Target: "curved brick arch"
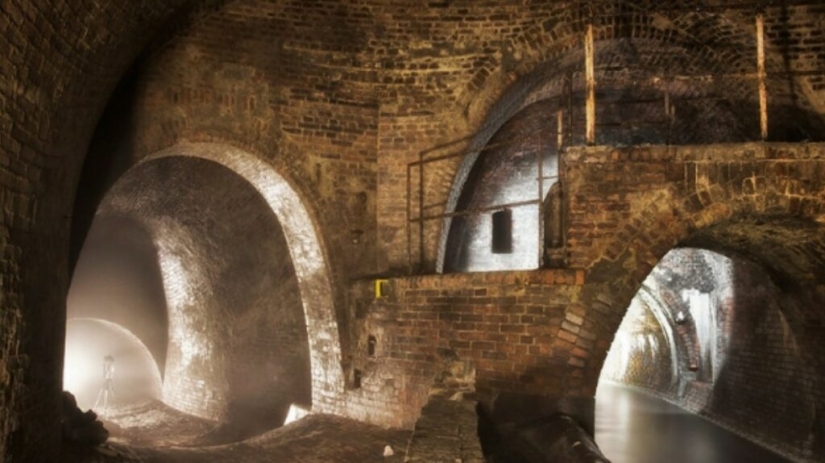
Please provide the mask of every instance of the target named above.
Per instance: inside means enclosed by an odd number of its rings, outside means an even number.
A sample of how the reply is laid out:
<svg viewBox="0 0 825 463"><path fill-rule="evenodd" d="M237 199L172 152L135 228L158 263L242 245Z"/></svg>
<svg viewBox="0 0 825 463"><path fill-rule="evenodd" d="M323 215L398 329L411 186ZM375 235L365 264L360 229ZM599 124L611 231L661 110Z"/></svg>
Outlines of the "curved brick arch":
<svg viewBox="0 0 825 463"><path fill-rule="evenodd" d="M632 39L635 47L648 48L660 46L664 56L673 55L688 56L678 64L690 74L728 74L732 72L754 72L756 45L754 30L755 15L733 12L726 16L722 14L692 12L688 14L673 16L664 11L634 7L630 11L615 11L613 5L594 6L590 11L571 11L564 9L554 12L559 16L552 26L526 28L521 37L510 44L510 54L516 57L479 70L464 92L463 103L470 127L477 127L450 185L444 188L448 192L445 213L455 212L458 199L481 150L501 127L527 105L558 92L568 71L580 72L584 62L583 35L590 14L599 15L600 20L595 28L597 59L613 60L609 49L619 47L623 39ZM435 250L437 254L436 271L442 272L451 219L446 217L442 222L440 235ZM723 84L725 94L756 103L755 87L730 83ZM649 63L634 63L647 78L657 78L672 71L667 64L654 60ZM781 47L768 44L766 58L769 72L785 71ZM783 87L789 83L775 79L769 84L772 101L798 100ZM805 90L802 105L808 105L821 114L823 106L816 101L804 79L795 77L792 81ZM617 16L606 16L614 13L624 13L629 19L625 23ZM679 48L681 53L668 53L667 48ZM603 77L597 74L597 81L604 85ZM715 27L697 27L709 23ZM759 121L752 121L753 129Z"/></svg>
<svg viewBox="0 0 825 463"><path fill-rule="evenodd" d="M696 243L697 237L709 229L730 227L733 220L748 220L756 224L778 223L780 227L788 227L783 221L792 220L791 224L807 223L817 227L823 223L822 213L825 209L825 196L815 190L801 193L799 188L789 186L803 179L753 176L697 186L693 191L672 187L658 193L653 201L634 215L623 229L600 246L601 258L593 261L588 269L581 301L588 309L586 318L599 327L599 339L585 368L588 385L584 388L587 393L594 391L610 343L629 304L647 276L666 253L677 245ZM823 265L818 261L812 261L810 265ZM793 327L799 336L801 328ZM717 249L726 249L722 243ZM747 190L750 184L754 190ZM709 242L702 239L701 244Z"/></svg>
<svg viewBox="0 0 825 463"><path fill-rule="evenodd" d="M215 162L231 170L249 182L264 198L281 223L298 280L309 337L312 392L312 404L320 411L326 410L326 399L333 400L344 390L344 378L341 363L341 351L337 321L334 310L331 281L322 246L313 221L304 203L288 181L270 166L251 154L229 145L210 143L180 143L145 158L141 163L165 157L178 156L194 157Z"/></svg>
<svg viewBox="0 0 825 463"><path fill-rule="evenodd" d="M557 10L541 16L546 22L525 27L524 32L510 43L511 60L497 62L498 66L488 66L476 72L476 78L471 80L463 94L463 105L468 108L466 112L472 127L483 127L489 117L506 106L518 108L517 98L525 93L525 82L529 83L531 75L549 63L561 63L583 73L584 63L583 37L591 14L598 17L594 30L597 56L604 43L617 39L650 40L665 44L685 47L689 54L689 66L703 67L706 71L730 73L732 68L739 72L754 72L756 48L755 29L755 13L731 11L728 15L692 10L687 14L642 5L624 7L620 4L593 5L577 11L566 5L557 6ZM766 51L766 65L769 71L784 69L781 47L768 44ZM575 61L563 57L572 53L576 54ZM778 16L775 12L768 12L767 18ZM699 27L710 24L714 27Z"/></svg>

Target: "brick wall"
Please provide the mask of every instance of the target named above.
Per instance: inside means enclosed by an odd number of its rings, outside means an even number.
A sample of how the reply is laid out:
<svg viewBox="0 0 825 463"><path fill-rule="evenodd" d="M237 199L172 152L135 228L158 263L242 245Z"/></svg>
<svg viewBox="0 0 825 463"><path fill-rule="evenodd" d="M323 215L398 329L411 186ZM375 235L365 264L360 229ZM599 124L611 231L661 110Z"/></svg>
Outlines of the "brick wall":
<svg viewBox="0 0 825 463"><path fill-rule="evenodd" d="M135 69L138 74L133 117L124 136L133 137L135 159L183 139L225 141L242 147L283 168L314 210L332 269L335 306L342 327L349 318L345 301L347 279L405 267L405 167L422 150L475 135L475 139L453 147L482 146L517 110L540 96L542 85L557 74L549 63L580 64L581 32L595 14L599 41L630 37L667 43L658 51L686 50L686 69L717 71L753 69L751 9L712 8L696 13L691 3L673 5L676 11L651 11L658 7L626 8L614 3L587 12L562 3L524 2L408 4L396 2L236 2L205 8L195 21L174 21L183 2L145 2L127 6L104 2L45 1L3 4L0 20L0 43L8 58L0 63L0 144L3 148L3 214L0 236L7 237L3 263L5 313L2 377L6 391L29 391L3 398L2 447L19 458L53 460L47 451L32 457L27 449L51 449L57 444L53 413L57 406L68 257L69 225L75 189L91 134L117 81L162 24L183 31L170 44L155 44ZM616 194L612 206L627 211L604 213L605 227L586 231L580 217L572 217L571 227L580 227L571 248L574 268L593 267L594 288L581 291L586 321L611 334L636 286L660 256L693 228L671 229L666 222L653 227L667 239L638 231L654 217L669 217L664 205L627 201L639 192L618 183L592 195ZM769 46L771 69L819 69L821 5L771 8L768 31L778 37ZM714 198L716 179L701 184L685 179L698 204L683 206L697 228L728 217L726 200L741 208L738 197ZM780 86L780 101L797 99L799 108L821 108L823 99L822 76L814 74ZM456 161L425 177L427 203L446 205L461 162ZM817 201L805 189L775 195L783 208L812 218ZM436 259L442 224L435 222L425 229L424 255L418 258L431 269ZM745 205L763 205L762 183L746 183ZM669 68L673 59L658 60L655 54L638 62L640 70ZM650 165L645 183L652 186L663 173L676 171ZM629 265L619 282L607 283L618 260ZM345 351L359 340L341 336ZM699 168L700 179L716 176ZM799 174L777 175L783 182ZM589 220L603 218L594 208ZM628 251L642 263L628 262ZM739 87L720 84L721 91Z"/></svg>
<svg viewBox="0 0 825 463"><path fill-rule="evenodd" d="M818 461L813 445L819 438L816 419L817 401L814 391L820 380L802 355L798 338L785 319L790 315L784 290L775 284L762 267L741 259L730 260L716 254L695 250L678 249L668 254L652 273L645 285L655 285L658 298L669 292L681 293L690 289L704 291L708 294L714 316L711 345L716 351L712 361L690 366L698 355L688 353L695 347L685 344L686 339L701 340L696 319L702 313L694 313L697 307L660 300L665 309L687 313L685 323L677 324L672 316L664 328L658 323L650 323L651 311L634 309L644 303L644 298L636 297L617 335L601 377L644 389L800 461ZM664 329L690 331L689 336L681 335L682 348L661 343L653 347L647 336L660 336ZM677 375L670 382L672 349L676 349L679 367Z"/></svg>
<svg viewBox="0 0 825 463"><path fill-rule="evenodd" d="M163 21L185 2L147 2L131 5L89 2L81 4L58 1L4 2L0 16L0 48L5 52L0 67L0 141L3 163L3 198L2 236L6 237L3 254L3 309L0 382L5 393L0 406L0 460L55 461L59 435L55 412L58 408L65 319L65 295L68 287L67 224L76 179L97 119L118 79Z"/></svg>
<svg viewBox="0 0 825 463"><path fill-rule="evenodd" d="M452 218L451 227L445 249L444 272L458 272L515 269L532 269L540 266L541 246L539 211L540 203L557 179L553 178L542 179L542 196L538 192L539 160L541 156L543 177L557 177L558 151L555 138L551 136L556 126L556 105L541 101L528 107L502 127L479 158L468 178L457 206L458 211L471 211L503 205L531 201L535 203L509 207L512 213L512 250L506 253L493 253L492 248L492 223L491 216L495 209ZM436 166L429 165L424 168L429 172Z"/></svg>
<svg viewBox="0 0 825 463"><path fill-rule="evenodd" d="M566 393L573 397L592 398L594 385L587 385L581 369L597 342L593 326L582 318L584 310L578 303L584 273L572 270L548 270L537 272L492 273L392 279L388 297L369 302L370 290L369 285L359 288L357 303L366 306L363 335L377 334L379 345L375 360L356 355L353 368L363 370L362 384L369 386L388 372L394 373L394 381L399 387L383 388L381 384L371 391L379 407L401 400L404 412L394 424L412 425L436 377L448 371L454 362L462 362L475 372L475 387L482 399L489 404L499 392L517 392L559 398Z"/></svg>
<svg viewBox="0 0 825 463"><path fill-rule="evenodd" d="M805 216L819 210L816 190L803 190L786 187L800 180L815 186L822 146L813 144L804 146L782 145L726 145L695 147L658 147L618 149L592 148L567 151L563 160L569 206L568 247L571 262L585 271L565 270L584 278L572 286L562 278L555 285L526 284L556 273L548 271L432 276L393 280L393 298L375 303L366 318L383 329L386 361L372 368L395 372L395 382L407 383L417 392L384 390L375 392L400 397L415 410L445 359L454 357L472 362L477 372L477 388L486 397L509 391L550 396L592 397L605 353L634 294L660 257L677 244L696 242L719 249L745 253L803 283L809 278L790 267L810 268L820 263L805 256L805 252L819 252L819 240L811 235L817 227L769 219L774 214ZM678 368L686 373L700 365L696 335L674 329L685 360ZM765 217L762 225L747 223L738 230L729 221L732 217ZM708 400L708 391L699 382L686 388L694 400ZM696 261L694 266L713 269L719 263ZM724 314L718 314L722 330L729 330ZM807 332L804 323L794 327L794 332ZM778 170L787 176L758 174ZM683 295L674 292L672 298L679 301ZM712 302L724 301L723 292ZM369 325L359 335L367 336Z"/></svg>
<svg viewBox="0 0 825 463"><path fill-rule="evenodd" d="M261 420L270 414L273 427L293 402L308 405L311 401L309 351L305 318L297 278L283 231L272 210L259 193L239 175L220 165L206 160L181 157L167 157L144 163L124 176L106 198L99 217L125 217L149 230L163 281L169 321L169 347L164 386L164 400L172 406L200 416L215 419L227 418L234 421Z"/></svg>
<svg viewBox="0 0 825 463"><path fill-rule="evenodd" d="M783 292L788 291L774 285L762 269L746 262L736 262L733 271L733 307L726 308L730 314L730 332L727 340L728 354L714 385L710 403L705 406L706 413L715 419L741 432L752 435L762 442L808 461L817 461L811 449L814 439L822 439L816 426L817 402L814 393L822 380L800 354L801 346L787 320L783 308Z"/></svg>
<svg viewBox="0 0 825 463"><path fill-rule="evenodd" d="M676 348L664 333L664 329L673 329L669 326L663 328L652 312L647 302L638 297L633 300L612 344L600 377L600 381L607 380L653 391L662 396L668 397L674 392L678 384L673 373L673 363L672 350Z"/></svg>

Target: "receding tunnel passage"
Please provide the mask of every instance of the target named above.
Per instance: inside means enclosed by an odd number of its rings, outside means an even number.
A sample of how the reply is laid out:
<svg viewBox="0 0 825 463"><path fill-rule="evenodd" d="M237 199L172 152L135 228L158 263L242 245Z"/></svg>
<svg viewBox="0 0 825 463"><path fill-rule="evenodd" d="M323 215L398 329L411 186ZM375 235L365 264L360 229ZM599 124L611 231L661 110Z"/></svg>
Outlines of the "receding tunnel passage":
<svg viewBox="0 0 825 463"><path fill-rule="evenodd" d="M94 318L76 318L68 320L66 342L66 357L64 361L64 388L75 395L78 405L83 409L93 408L102 413L109 413L118 408L161 398L161 375L156 363L146 346L132 332L117 324ZM107 357L113 372L111 389L107 391L106 380L106 369Z"/></svg>
<svg viewBox="0 0 825 463"><path fill-rule="evenodd" d="M209 443L223 442L253 435L282 424L291 405L307 409L312 405L309 347L301 293L284 232L274 213L259 192L237 174L215 162L193 157L169 156L145 162L127 172L109 192L99 210L81 256L69 300L69 315L95 316L108 326L115 323L128 327L152 351L163 374L162 394L159 373L153 396L177 410L219 424L208 436ZM91 335L85 345L70 329L67 344L66 378L87 373L89 359L95 363L94 376L85 382L100 380L103 354L117 349ZM84 388L79 400L81 406L92 407L94 400ZM111 352L116 359L118 383L128 380L125 371L121 378L119 354Z"/></svg>
<svg viewBox="0 0 825 463"><path fill-rule="evenodd" d="M97 217L88 235L73 276L67 299L68 318L96 318L118 324L134 334L149 350L162 374L165 369L168 334L168 320L164 287L156 248L149 230L135 217L110 215Z"/></svg>
<svg viewBox="0 0 825 463"><path fill-rule="evenodd" d="M729 257L702 249L680 248L669 252L652 271L633 300L617 333L601 373L596 412L596 439L605 454L615 462L716 462L745 461L776 462L789 461L774 452L799 457L815 438L816 406L811 365L803 358L798 341L787 320L786 293L764 267L736 255ZM733 434L730 429L751 440Z"/></svg>

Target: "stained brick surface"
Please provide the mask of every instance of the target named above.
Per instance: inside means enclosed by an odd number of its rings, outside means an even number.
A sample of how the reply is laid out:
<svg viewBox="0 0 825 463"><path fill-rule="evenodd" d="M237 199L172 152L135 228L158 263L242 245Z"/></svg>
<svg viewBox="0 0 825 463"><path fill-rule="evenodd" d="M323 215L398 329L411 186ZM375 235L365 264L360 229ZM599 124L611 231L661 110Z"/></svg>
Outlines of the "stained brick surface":
<svg viewBox="0 0 825 463"><path fill-rule="evenodd" d="M773 282L763 269L751 262L690 250L679 250L668 254L644 283L656 288L649 298L634 299L636 310L630 310L608 360L602 378L644 389L789 456L797 461L818 461L815 448L821 436L815 416L819 380L812 364L807 361L800 348L803 337L790 327L786 317L793 317L794 308L788 306L788 290ZM698 308L682 302L680 293L685 290L701 291L709 296L712 325L703 329L710 335L708 361L702 361L697 343L702 342L696 318ZM673 312L664 321L652 320L652 304L659 304L658 310ZM688 315L682 324L674 322L676 310ZM666 330L676 334L675 345L666 343ZM678 365L674 376L671 363L674 357ZM669 294L679 299L662 297Z"/></svg>
<svg viewBox="0 0 825 463"><path fill-rule="evenodd" d="M58 396L71 248L84 233L80 212L90 213L111 183L138 160L182 141L219 141L245 150L283 174L309 212L319 247L304 252L325 256L322 270L301 291L321 294L332 317L310 304L307 320L320 320L313 353L323 352L312 380L324 391L323 409L383 424L413 423L442 350L471 359L479 370L479 390L518 390L578 396L591 396L605 352L632 295L663 253L700 230L747 215L767 218L782 215L816 222L822 212L821 145L719 145L689 148L657 147L571 150L566 155L569 270L494 275L396 280L396 296L377 305L360 319L349 295L350 280L409 269L434 270L444 235L441 221L430 221L423 230L423 246L407 254L407 165L426 150L467 152L410 183L437 213L454 207L475 155L511 117L533 102L560 96L567 71L573 72L581 95L582 33L589 22L595 23L604 122L616 122L621 95L655 100L626 117L634 124L662 116L654 79L669 71L691 75L675 94L684 99L675 112L686 133L713 132L706 138L687 142L751 141L758 137L753 77L701 79L703 75L754 71L754 14L765 7L773 137L779 141L817 140L825 103L822 63L822 4L794 1L784 6L681 2L611 2L579 8L562 1L446 2L365 1L109 2L40 1L3 3L0 21L0 155L2 313L0 446L7 458L54 462ZM359 362L356 348L364 344L362 329L383 329L384 356L364 366L363 388L344 392L340 372ZM811 283L800 299L799 317L790 324L814 347L822 317L812 308L822 292ZM664 143L660 132L631 128L624 139L600 128L598 143ZM793 233L796 245L770 256L793 261L812 249ZM107 100L130 65L131 74L105 112ZM581 110L577 110L571 143L581 143ZM819 355L810 356L818 372L824 371ZM779 269L802 279L810 272ZM807 73L787 78L788 69ZM760 249L755 237L745 247Z"/></svg>

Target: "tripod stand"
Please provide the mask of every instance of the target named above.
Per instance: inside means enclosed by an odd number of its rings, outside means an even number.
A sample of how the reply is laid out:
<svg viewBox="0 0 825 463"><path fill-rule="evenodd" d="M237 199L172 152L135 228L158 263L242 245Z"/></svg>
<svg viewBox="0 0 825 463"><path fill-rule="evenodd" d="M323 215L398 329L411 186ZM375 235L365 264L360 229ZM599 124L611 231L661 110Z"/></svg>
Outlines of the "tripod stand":
<svg viewBox="0 0 825 463"><path fill-rule="evenodd" d="M103 371L104 381L103 385L98 395L93 408L97 409L102 400L102 407L101 414L107 412L111 403L112 407L116 406L116 399L113 385L114 373L114 359L111 355L107 355L104 359Z"/></svg>

